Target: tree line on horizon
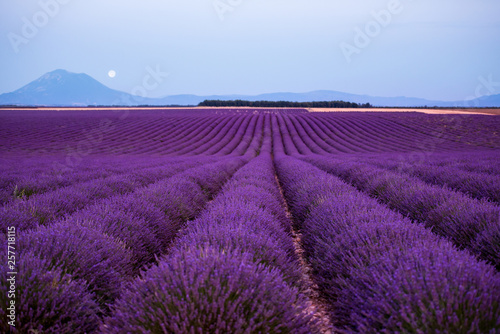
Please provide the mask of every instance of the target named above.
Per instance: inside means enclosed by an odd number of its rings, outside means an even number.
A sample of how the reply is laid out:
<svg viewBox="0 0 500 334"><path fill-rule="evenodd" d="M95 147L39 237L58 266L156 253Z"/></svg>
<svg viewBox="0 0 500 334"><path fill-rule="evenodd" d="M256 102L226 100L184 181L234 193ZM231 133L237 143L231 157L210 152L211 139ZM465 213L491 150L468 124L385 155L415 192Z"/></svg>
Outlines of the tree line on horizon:
<svg viewBox="0 0 500 334"><path fill-rule="evenodd" d="M358 103L342 101L327 101L305 102L276 101L256 101L234 100L206 100L197 105L201 107L260 107L277 108L281 107L290 108L370 108L373 106L369 103L359 104Z"/></svg>

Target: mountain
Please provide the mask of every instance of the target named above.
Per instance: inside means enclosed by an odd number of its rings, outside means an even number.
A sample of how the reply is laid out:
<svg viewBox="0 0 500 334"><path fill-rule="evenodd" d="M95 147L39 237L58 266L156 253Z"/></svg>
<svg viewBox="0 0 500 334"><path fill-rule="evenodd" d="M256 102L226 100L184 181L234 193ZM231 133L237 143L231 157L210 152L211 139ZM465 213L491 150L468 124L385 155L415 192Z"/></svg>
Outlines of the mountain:
<svg viewBox="0 0 500 334"><path fill-rule="evenodd" d="M402 107L434 106L441 107L500 107L500 95L491 95L468 101L435 101L418 98L404 97L378 97L366 95L359 95L327 90L322 90L305 93L290 93L286 92L263 94L254 96L246 95L223 95L201 96L185 94L168 96L161 98L143 98L115 90L109 88L86 74L79 74L68 72L64 70L55 70L44 75L25 86L13 92L0 95L0 105L51 106L119 105L124 106L149 105L196 105L205 100L239 100L258 101L264 100L271 101L310 102L317 101L333 101L338 100L359 103L369 103L375 106Z"/></svg>
<svg viewBox="0 0 500 334"><path fill-rule="evenodd" d="M500 107L500 94L496 94L498 95L492 95L484 96L474 100L473 101L469 106L477 106L472 103L476 103L480 106L493 106Z"/></svg>
<svg viewBox="0 0 500 334"><path fill-rule="evenodd" d="M139 101L138 97L115 90L109 88L86 74L78 74L59 69L48 73L19 89L13 92L0 95L0 105L19 105L42 106L76 106L99 105L124 105L134 104L135 99ZM142 98L139 103L135 102L135 104L143 104Z"/></svg>
<svg viewBox="0 0 500 334"><path fill-rule="evenodd" d="M420 107L424 106L435 107L500 107L500 95L491 95L468 101L436 101L419 98L403 97L377 97L366 95L359 95L334 91L322 90L305 93L289 93L285 92L279 93L270 93L253 96L247 95L221 95L207 96L185 95L178 95L168 96L160 99L163 105L196 105L205 100L237 100L235 99L250 101L279 101L302 102L327 101L345 101L359 103L363 104L368 102L374 106L399 107Z"/></svg>

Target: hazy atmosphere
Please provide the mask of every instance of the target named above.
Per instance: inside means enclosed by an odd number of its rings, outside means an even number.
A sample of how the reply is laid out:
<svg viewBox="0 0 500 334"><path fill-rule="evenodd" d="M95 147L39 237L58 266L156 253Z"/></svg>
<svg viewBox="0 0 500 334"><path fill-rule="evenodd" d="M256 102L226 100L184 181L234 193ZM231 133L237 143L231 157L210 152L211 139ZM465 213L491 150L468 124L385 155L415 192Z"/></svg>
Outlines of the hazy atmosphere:
<svg viewBox="0 0 500 334"><path fill-rule="evenodd" d="M182 1L160 0L137 1L129 0L88 1L68 0L2 1L0 5L0 74L0 94L13 91L44 74L59 68L78 73L88 74L111 88L128 92L142 81L149 71L161 72L162 81L149 95L155 97L176 94L254 94L287 91L304 92L321 89L382 96L407 96L445 100L462 100L477 96L478 84L480 95L498 93L500 77L500 2L495 0L393 1L366 0L346 1L316 0L194 0Z"/></svg>
<svg viewBox="0 0 500 334"><path fill-rule="evenodd" d="M0 267L0 333L69 333L76 334L173 333L233 334L264 333L317 334L352 333L500 333L500 0L57 0L0 0Z"/></svg>

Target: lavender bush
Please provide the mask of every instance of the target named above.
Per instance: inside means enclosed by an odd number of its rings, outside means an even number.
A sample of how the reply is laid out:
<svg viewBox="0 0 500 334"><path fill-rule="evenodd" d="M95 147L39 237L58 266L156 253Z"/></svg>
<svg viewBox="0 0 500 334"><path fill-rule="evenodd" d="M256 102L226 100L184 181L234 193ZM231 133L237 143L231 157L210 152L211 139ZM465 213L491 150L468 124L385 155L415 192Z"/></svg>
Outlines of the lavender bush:
<svg viewBox="0 0 500 334"><path fill-rule="evenodd" d="M19 258L17 265L18 274L16 278L16 295L15 302L16 314L15 327L8 325L8 304L11 299L7 298L10 282L6 280L8 271L5 265L0 266L0 274L2 278L0 282L0 318L0 332L5 333L25 333L38 332L58 334L63 333L90 333L95 331L99 324L98 314L101 312L92 295L87 288L87 283L83 280L78 279L51 265L49 260L42 260L28 251ZM6 252L1 252L3 259Z"/></svg>
<svg viewBox="0 0 500 334"><path fill-rule="evenodd" d="M312 316L306 312L307 303L295 289L290 287L282 280L279 271L269 269L262 265L257 265L241 254L234 255L228 252L222 253L217 249L205 248L181 252L160 262L158 266L151 269L130 285L121 298L115 305L113 315L106 319L100 330L105 333L143 332L158 333L311 333L309 325Z"/></svg>
<svg viewBox="0 0 500 334"><path fill-rule="evenodd" d="M41 227L36 230L19 235L19 248L23 257L25 252L31 252L49 263L49 268L59 269L65 273L71 274L74 279L83 279L88 283L90 291L94 292L97 302L103 306L112 301L120 295L122 286L132 275L131 257L125 246L112 238L98 231L79 225L59 223L50 227Z"/></svg>

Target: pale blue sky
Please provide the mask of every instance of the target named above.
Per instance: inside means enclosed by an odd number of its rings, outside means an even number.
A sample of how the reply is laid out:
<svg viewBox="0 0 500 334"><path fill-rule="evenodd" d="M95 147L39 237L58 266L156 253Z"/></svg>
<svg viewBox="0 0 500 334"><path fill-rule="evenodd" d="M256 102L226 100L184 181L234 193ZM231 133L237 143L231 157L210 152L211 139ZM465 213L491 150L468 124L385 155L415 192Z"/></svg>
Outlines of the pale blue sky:
<svg viewBox="0 0 500 334"><path fill-rule="evenodd" d="M60 68L79 73L84 72L112 88L129 92L141 84L148 72L145 68L159 68L170 75L148 95L153 97L184 93L201 95L214 94L253 94L284 91L303 92L321 89L382 96L407 96L446 100L460 100L474 96L481 77L492 76L494 82L500 82L500 1L494 0L284 0L36 0L4 1L0 2L0 93L11 92L45 73ZM369 44L362 38L355 43L356 31L367 29L370 35ZM377 24L372 11L379 13L384 10L393 11L390 18L384 17ZM107 75L110 69L118 73L114 79ZM30 31L27 26L37 23L37 31ZM494 91L500 93L500 84Z"/></svg>

